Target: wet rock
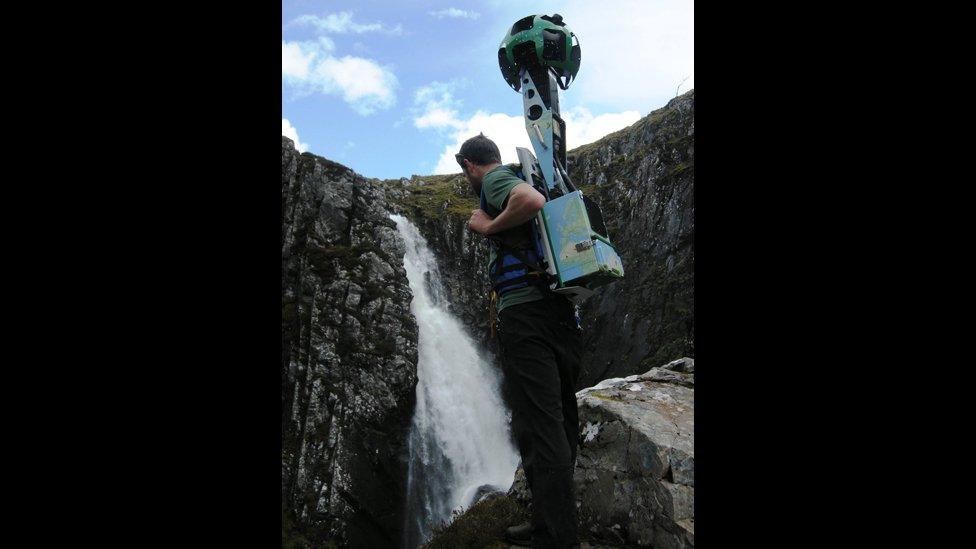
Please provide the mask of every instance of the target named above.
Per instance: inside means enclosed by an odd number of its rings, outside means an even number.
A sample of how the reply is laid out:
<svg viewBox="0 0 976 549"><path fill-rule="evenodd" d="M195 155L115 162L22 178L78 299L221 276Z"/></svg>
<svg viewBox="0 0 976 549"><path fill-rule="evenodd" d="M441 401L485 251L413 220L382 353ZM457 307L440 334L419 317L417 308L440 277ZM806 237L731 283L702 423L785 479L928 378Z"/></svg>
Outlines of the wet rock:
<svg viewBox="0 0 976 549"><path fill-rule="evenodd" d="M503 497L507 494L504 490L500 490L495 486L486 484L479 487L474 495L468 505L464 506L466 509L471 507L478 503L499 497Z"/></svg>

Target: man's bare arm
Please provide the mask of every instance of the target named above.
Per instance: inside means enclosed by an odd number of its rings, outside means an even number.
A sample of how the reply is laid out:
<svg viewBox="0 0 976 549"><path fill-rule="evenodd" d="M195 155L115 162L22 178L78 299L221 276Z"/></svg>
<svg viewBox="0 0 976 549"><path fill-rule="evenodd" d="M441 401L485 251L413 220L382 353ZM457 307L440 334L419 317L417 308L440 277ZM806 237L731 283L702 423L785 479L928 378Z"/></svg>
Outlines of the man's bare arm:
<svg viewBox="0 0 976 549"><path fill-rule="evenodd" d="M493 219L480 209L473 211L469 224L469 228L477 233L487 235L494 234L524 223L534 217L545 204L545 197L527 183L519 183L510 191L506 207L498 216Z"/></svg>

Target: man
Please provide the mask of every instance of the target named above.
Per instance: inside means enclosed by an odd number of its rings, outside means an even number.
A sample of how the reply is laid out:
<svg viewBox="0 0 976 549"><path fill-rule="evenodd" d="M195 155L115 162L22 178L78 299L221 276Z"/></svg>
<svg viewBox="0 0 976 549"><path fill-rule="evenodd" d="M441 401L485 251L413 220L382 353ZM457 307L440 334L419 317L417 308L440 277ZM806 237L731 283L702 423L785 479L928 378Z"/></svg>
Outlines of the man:
<svg viewBox="0 0 976 549"><path fill-rule="evenodd" d="M547 548L577 547L577 519L573 489L573 474L579 434L575 387L579 371L581 340L572 303L564 297L550 291L540 270L535 249L531 244L531 221L545 204L545 197L501 163L499 150L495 143L482 134L465 141L456 157L474 192L481 197L481 208L473 211L468 223L469 230L488 237L492 245L488 270L497 296L497 332L501 351L506 394L512 409L512 427L532 495L532 522L508 529L509 541Z"/></svg>

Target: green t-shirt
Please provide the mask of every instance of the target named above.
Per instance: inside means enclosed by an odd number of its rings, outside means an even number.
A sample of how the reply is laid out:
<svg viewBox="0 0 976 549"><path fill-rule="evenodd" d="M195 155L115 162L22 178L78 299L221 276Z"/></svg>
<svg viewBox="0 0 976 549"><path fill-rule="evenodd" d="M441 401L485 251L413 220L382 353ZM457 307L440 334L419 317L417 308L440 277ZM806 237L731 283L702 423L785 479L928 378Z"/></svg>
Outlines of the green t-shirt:
<svg viewBox="0 0 976 549"><path fill-rule="evenodd" d="M482 184L482 192L485 196L486 201L501 212L503 210L510 192L517 184L524 183L508 166L500 165L492 170L484 176ZM526 287L508 291L499 297L497 308L499 312L505 308L513 305L543 299L544 295L538 286L528 286ZM489 258L489 267L496 258L496 253L492 248Z"/></svg>

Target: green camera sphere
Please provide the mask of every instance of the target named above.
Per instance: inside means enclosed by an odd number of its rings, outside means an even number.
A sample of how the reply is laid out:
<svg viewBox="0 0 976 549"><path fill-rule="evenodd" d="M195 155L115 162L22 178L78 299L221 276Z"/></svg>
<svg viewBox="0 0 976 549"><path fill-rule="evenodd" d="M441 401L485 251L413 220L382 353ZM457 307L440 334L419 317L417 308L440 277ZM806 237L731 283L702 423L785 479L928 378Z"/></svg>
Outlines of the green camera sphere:
<svg viewBox="0 0 976 549"><path fill-rule="evenodd" d="M581 57L581 50L574 33L563 22L559 13L552 16L542 15L531 15L518 20L505 35L498 52L499 64L504 80L516 91L520 91L521 85L518 76L521 69L526 68L530 70L551 70L558 78L559 85L564 91L574 79L579 69Z"/></svg>

